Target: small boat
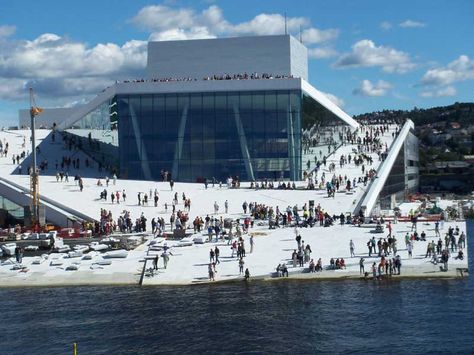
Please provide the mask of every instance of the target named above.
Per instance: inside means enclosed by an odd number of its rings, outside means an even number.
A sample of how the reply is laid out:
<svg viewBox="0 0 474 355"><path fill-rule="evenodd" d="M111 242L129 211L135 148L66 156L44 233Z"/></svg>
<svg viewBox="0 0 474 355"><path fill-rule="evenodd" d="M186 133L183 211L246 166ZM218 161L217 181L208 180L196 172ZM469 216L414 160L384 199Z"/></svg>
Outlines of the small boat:
<svg viewBox="0 0 474 355"><path fill-rule="evenodd" d="M92 260L92 254L85 254L82 258L82 260Z"/></svg>
<svg viewBox="0 0 474 355"><path fill-rule="evenodd" d="M43 263L46 259L42 257L39 257L39 256L35 258L34 259L32 262L32 264L37 265L39 265Z"/></svg>
<svg viewBox="0 0 474 355"><path fill-rule="evenodd" d="M55 249L59 253L65 253L70 251L71 249L69 245L65 245L61 246Z"/></svg>
<svg viewBox="0 0 474 355"><path fill-rule="evenodd" d="M106 237L101 240L101 243L120 243L120 239L119 239L112 237Z"/></svg>
<svg viewBox="0 0 474 355"><path fill-rule="evenodd" d="M1 245L1 249L2 249L4 255L10 256L15 255L16 243L8 243Z"/></svg>
<svg viewBox="0 0 474 355"><path fill-rule="evenodd" d="M139 245L143 242L143 238L140 236L132 236L128 238L127 237L127 242L130 246L135 247Z"/></svg>
<svg viewBox="0 0 474 355"><path fill-rule="evenodd" d="M207 238L207 236L203 236L202 234L198 233L191 236L192 239L195 244L204 244L206 242Z"/></svg>
<svg viewBox="0 0 474 355"><path fill-rule="evenodd" d="M38 246L30 245L29 245L25 247L25 251L36 251L40 248Z"/></svg>
<svg viewBox="0 0 474 355"><path fill-rule="evenodd" d="M106 250L110 247L109 246L105 244L101 244L98 242L93 242L89 244L90 248L90 249L96 251L101 251Z"/></svg>
<svg viewBox="0 0 474 355"><path fill-rule="evenodd" d="M191 246L194 245L194 241L193 241L192 237L185 237L178 241L177 245L174 246L179 247Z"/></svg>
<svg viewBox="0 0 474 355"><path fill-rule="evenodd" d="M103 258L126 258L128 255L128 251L127 251L123 249L119 250L111 251L104 253Z"/></svg>
<svg viewBox="0 0 474 355"><path fill-rule="evenodd" d="M68 252L68 256L69 258L73 258L82 257L83 256L83 252L80 250L76 250Z"/></svg>
<svg viewBox="0 0 474 355"><path fill-rule="evenodd" d="M13 258L9 258L11 259L8 259L4 261L2 261L0 265L2 266L6 266L15 265L17 264L17 261Z"/></svg>
<svg viewBox="0 0 474 355"><path fill-rule="evenodd" d="M76 251L81 251L83 253L87 252L90 249L88 245L82 245L78 244L80 245L76 245L72 248Z"/></svg>
<svg viewBox="0 0 474 355"><path fill-rule="evenodd" d="M52 259L50 262L50 266L59 266L63 265L63 261L59 259Z"/></svg>
<svg viewBox="0 0 474 355"><path fill-rule="evenodd" d="M68 266L67 266L65 270L68 271L77 271L79 269L79 265L77 264L72 264Z"/></svg>
<svg viewBox="0 0 474 355"><path fill-rule="evenodd" d="M103 266L107 265L111 265L112 262L109 260L101 260L95 263L95 264Z"/></svg>

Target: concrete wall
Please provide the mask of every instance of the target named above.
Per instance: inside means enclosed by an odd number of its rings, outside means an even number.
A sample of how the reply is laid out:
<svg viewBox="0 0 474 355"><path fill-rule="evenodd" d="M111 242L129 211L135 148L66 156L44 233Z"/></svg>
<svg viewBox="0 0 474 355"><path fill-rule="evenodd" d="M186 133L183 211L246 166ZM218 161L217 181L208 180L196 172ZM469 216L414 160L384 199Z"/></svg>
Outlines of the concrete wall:
<svg viewBox="0 0 474 355"><path fill-rule="evenodd" d="M149 78L164 78L168 77L177 78L187 77L201 79L208 76L226 74L255 73L265 73L287 75L291 74L295 76L307 79L308 74L307 63L307 49L295 39L288 35L244 37L175 41L148 42L148 62L147 73Z"/></svg>

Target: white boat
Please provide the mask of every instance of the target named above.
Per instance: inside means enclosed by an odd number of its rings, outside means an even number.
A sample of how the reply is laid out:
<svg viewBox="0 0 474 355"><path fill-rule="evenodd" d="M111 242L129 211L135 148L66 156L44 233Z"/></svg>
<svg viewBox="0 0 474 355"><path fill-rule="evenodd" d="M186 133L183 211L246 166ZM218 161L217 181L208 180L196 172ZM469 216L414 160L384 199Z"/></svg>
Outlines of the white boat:
<svg viewBox="0 0 474 355"><path fill-rule="evenodd" d="M82 258L82 260L92 260L92 254L85 254Z"/></svg>
<svg viewBox="0 0 474 355"><path fill-rule="evenodd" d="M68 256L69 258L73 258L82 257L83 256L83 252L80 250L74 250L69 252L68 251Z"/></svg>
<svg viewBox="0 0 474 355"><path fill-rule="evenodd" d="M89 244L91 250L97 251L101 251L106 250L110 247L109 246L105 244L101 244L98 242L93 242Z"/></svg>
<svg viewBox="0 0 474 355"><path fill-rule="evenodd" d="M32 264L37 265L42 264L46 259L42 257L38 256L37 258L36 256L32 262Z"/></svg>
<svg viewBox="0 0 474 355"><path fill-rule="evenodd" d="M65 270L68 271L77 271L79 269L79 265L77 264L72 264L68 266L67 266Z"/></svg>
<svg viewBox="0 0 474 355"><path fill-rule="evenodd" d="M95 263L95 264L103 266L107 265L111 265L112 262L109 260L101 260Z"/></svg>
<svg viewBox="0 0 474 355"><path fill-rule="evenodd" d="M112 237L106 237L101 240L101 243L119 243L120 241L120 239Z"/></svg>
<svg viewBox="0 0 474 355"><path fill-rule="evenodd" d="M190 238L192 238L193 242L196 244L204 244L207 240L207 236L205 236L199 233L195 233L197 234L193 234Z"/></svg>
<svg viewBox="0 0 474 355"><path fill-rule="evenodd" d="M38 246L30 245L29 245L25 247L25 251L36 251L40 248Z"/></svg>
<svg viewBox="0 0 474 355"><path fill-rule="evenodd" d="M81 251L83 253L87 252L88 250L89 252L90 247L87 245L76 245L72 248L76 251Z"/></svg>
<svg viewBox="0 0 474 355"><path fill-rule="evenodd" d="M63 265L63 260L59 259L52 259L50 262L50 266L59 266Z"/></svg>
<svg viewBox="0 0 474 355"><path fill-rule="evenodd" d="M127 237L127 242L130 246L135 247L139 245L143 242L143 237L139 236L132 236L128 238Z"/></svg>
<svg viewBox="0 0 474 355"><path fill-rule="evenodd" d="M71 249L69 245L64 245L62 246L61 246L57 248L55 248L58 253L65 253L70 251Z"/></svg>
<svg viewBox="0 0 474 355"><path fill-rule="evenodd" d="M16 260L13 258L9 258L11 259L8 259L4 261L2 261L0 265L3 266L9 266L18 264Z"/></svg>
<svg viewBox="0 0 474 355"><path fill-rule="evenodd" d="M104 253L103 258L126 258L128 255L128 251L126 250L120 249L122 250L117 250L111 251Z"/></svg>
<svg viewBox="0 0 474 355"><path fill-rule="evenodd" d="M178 241L178 243L174 246L179 247L192 246L194 243L193 238L191 237L185 237Z"/></svg>
<svg viewBox="0 0 474 355"><path fill-rule="evenodd" d="M15 244L17 243L8 243L1 245L1 247L2 250L4 255L10 256L15 255L15 249L17 245Z"/></svg>

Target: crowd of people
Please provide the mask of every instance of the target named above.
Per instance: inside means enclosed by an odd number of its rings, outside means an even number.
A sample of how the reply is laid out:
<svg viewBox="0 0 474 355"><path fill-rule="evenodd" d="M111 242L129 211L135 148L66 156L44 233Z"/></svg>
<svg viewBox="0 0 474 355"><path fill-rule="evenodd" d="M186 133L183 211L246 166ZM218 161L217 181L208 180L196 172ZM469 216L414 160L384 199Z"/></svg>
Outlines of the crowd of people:
<svg viewBox="0 0 474 355"><path fill-rule="evenodd" d="M291 79L296 77L292 75L281 74L263 73L259 73L255 72L249 74L245 72L243 73L238 73L232 74L228 73L220 74L209 75L204 77L200 79L191 77L174 77L154 78L148 79L140 78L142 79L125 80L121 83L153 83L184 82L192 82L201 80L205 81L209 81L232 80L250 80L273 79ZM120 81L116 81L116 83L120 83Z"/></svg>

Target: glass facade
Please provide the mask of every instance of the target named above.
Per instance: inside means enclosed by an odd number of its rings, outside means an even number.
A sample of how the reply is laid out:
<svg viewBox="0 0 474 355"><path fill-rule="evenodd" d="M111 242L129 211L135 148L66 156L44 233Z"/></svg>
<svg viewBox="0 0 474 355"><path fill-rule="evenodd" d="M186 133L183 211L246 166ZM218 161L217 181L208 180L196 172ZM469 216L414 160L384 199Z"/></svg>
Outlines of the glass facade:
<svg viewBox="0 0 474 355"><path fill-rule="evenodd" d="M111 100L105 101L92 111L79 120L71 127L65 130L65 133L69 135L80 148L102 165L112 171L119 172L119 147L117 105L115 98Z"/></svg>
<svg viewBox="0 0 474 355"><path fill-rule="evenodd" d="M298 179L301 168L301 93L297 91L284 91L231 92L141 95L117 95L121 176L129 178L159 180L162 169L168 171L174 180L192 182L215 178L223 181L229 176L238 177L242 180L253 180L265 178L277 179L282 178Z"/></svg>
<svg viewBox="0 0 474 355"><path fill-rule="evenodd" d="M151 94L120 94L103 103L65 131L79 142L80 147L109 170L117 171L122 178L146 180L160 180L163 171L167 171L169 179L186 182L197 182L213 178L222 181L229 177L236 177L244 181L264 179L280 179L301 180L303 153L308 154L309 148L327 146L328 150L342 143L345 130L350 129L345 123L302 90L274 90L270 91L249 91Z"/></svg>
<svg viewBox="0 0 474 355"><path fill-rule="evenodd" d="M337 147L341 145L343 141L345 133L350 129L348 125L337 116L323 106L317 101L310 96L303 92L302 103L303 110L302 119L302 142L303 150L311 150L312 148ZM327 150L325 150L325 155Z"/></svg>

